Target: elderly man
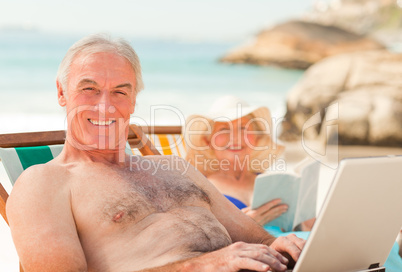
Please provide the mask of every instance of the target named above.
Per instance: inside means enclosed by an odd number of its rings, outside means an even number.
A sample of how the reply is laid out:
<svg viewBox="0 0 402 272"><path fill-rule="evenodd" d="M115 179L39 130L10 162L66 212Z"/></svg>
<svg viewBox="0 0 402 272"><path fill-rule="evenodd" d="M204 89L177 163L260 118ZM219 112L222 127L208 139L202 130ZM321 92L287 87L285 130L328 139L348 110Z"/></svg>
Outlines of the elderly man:
<svg viewBox="0 0 402 272"><path fill-rule="evenodd" d="M197 171L184 163L170 163L169 167L157 169L157 163L171 161L162 156L130 157L124 153L130 115L134 112L136 96L143 86L139 61L133 49L123 40L115 41L103 36L89 36L79 41L70 48L60 66L57 79L58 103L66 108L68 124L66 141L62 153L49 163L32 167L26 170L17 181L7 203L7 213L15 245L25 272L38 271L237 271L244 269L259 271L285 271L288 260L280 252L297 260L305 241L293 236L275 239L229 202ZM155 166L145 168L145 164Z"/></svg>

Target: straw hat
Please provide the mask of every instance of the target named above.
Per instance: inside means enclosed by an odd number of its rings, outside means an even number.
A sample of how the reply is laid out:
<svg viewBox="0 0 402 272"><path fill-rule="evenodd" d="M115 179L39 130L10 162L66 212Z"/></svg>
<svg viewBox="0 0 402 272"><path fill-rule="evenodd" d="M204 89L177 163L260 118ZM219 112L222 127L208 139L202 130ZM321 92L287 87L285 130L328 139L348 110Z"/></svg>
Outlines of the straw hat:
<svg viewBox="0 0 402 272"><path fill-rule="evenodd" d="M272 126L271 114L268 108L263 106L259 107L249 105L246 101L234 96L228 95L220 98L215 101L214 102L206 114L203 115L197 114L189 116L186 121L186 133L191 127L191 130L204 130L208 122L211 127L216 122L230 122L248 115L252 115L253 119L254 120L262 124L261 129L271 136L273 131Z"/></svg>
<svg viewBox="0 0 402 272"><path fill-rule="evenodd" d="M262 146L270 146L272 147L262 152L258 152L253 155L253 157L258 157L262 160L271 154L278 156L284 151L284 146L275 143L272 138L272 123L270 111L267 107L263 107L252 106L240 98L233 96L223 96L214 102L206 114L202 115L192 115L187 118L185 129L185 139L188 149L187 159L191 162L197 154L202 154L208 158L214 158L214 152L205 145L205 141L203 141L203 137L207 137L207 130L210 134L215 122L230 122L248 115L259 124L259 130L264 131L264 137L260 142ZM196 151L194 147L198 148L199 147L204 148L204 151ZM266 169L260 169L257 171L261 172Z"/></svg>
<svg viewBox="0 0 402 272"><path fill-rule="evenodd" d="M209 110L204 116L205 117L214 121L215 122L227 122L235 120L243 117L250 114L257 118L261 118L266 121L271 125L271 117L269 109L265 107L261 107L251 106L245 101L237 97L227 95L229 96L224 96L216 100L212 105Z"/></svg>

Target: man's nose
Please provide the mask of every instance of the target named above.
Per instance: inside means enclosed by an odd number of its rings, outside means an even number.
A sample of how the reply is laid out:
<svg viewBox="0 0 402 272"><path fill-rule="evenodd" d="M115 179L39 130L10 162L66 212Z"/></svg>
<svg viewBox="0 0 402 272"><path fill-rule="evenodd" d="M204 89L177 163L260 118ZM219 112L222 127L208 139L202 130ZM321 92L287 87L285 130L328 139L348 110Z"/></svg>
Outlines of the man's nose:
<svg viewBox="0 0 402 272"><path fill-rule="evenodd" d="M111 106L110 96L108 92L102 92L101 95L100 95L96 105L96 110L99 111L100 114L106 114L110 108Z"/></svg>

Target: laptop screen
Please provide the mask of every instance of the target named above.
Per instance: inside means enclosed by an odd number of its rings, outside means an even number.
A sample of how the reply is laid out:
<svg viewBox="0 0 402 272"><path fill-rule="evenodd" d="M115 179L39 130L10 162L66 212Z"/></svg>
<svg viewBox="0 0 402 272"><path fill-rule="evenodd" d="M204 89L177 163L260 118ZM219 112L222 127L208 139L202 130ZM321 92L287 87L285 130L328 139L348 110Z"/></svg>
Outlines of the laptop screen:
<svg viewBox="0 0 402 272"><path fill-rule="evenodd" d="M397 235L402 225L402 199L401 195L402 189L402 156L390 156L388 157L352 158L342 160L333 181L315 224L299 259L293 271L297 272L332 271L358 271L367 269L372 265L383 265L386 260L395 241Z"/></svg>

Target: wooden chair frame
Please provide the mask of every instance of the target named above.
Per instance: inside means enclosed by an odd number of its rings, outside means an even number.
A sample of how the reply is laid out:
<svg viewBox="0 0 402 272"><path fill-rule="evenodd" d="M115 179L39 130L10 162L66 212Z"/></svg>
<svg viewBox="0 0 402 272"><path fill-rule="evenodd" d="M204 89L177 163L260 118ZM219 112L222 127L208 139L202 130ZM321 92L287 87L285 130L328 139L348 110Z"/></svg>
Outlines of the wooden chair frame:
<svg viewBox="0 0 402 272"><path fill-rule="evenodd" d="M66 135L66 131L62 130L57 131L30 132L22 133L0 134L0 147L4 148L19 147L25 147L49 145L64 144ZM144 126L140 127L132 124L129 127L128 141L131 148L135 148L139 149L142 155L160 155L159 151L155 148L145 135L146 134L182 134L182 126ZM6 213L6 203L9 195L0 182L0 213L8 225L8 221ZM20 272L24 271L23 270L20 264Z"/></svg>

